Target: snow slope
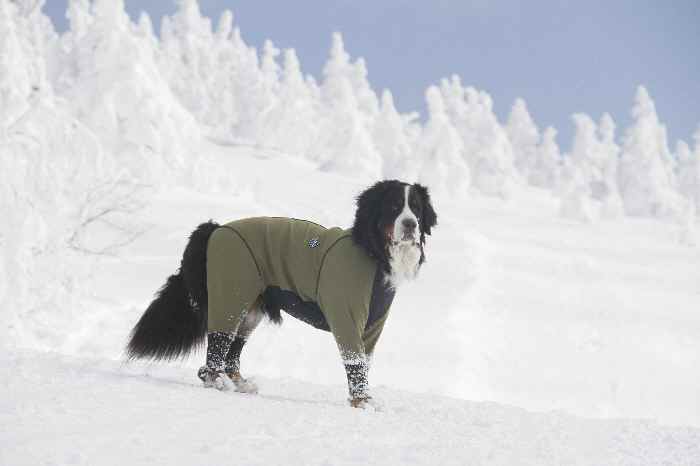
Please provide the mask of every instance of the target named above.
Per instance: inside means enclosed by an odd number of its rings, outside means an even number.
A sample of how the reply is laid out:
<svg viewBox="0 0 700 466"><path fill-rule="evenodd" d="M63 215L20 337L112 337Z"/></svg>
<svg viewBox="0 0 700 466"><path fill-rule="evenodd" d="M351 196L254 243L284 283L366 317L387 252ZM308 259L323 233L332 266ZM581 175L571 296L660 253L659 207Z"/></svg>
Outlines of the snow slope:
<svg viewBox="0 0 700 466"><path fill-rule="evenodd" d="M80 285L91 296L70 312L55 308L49 325L23 326L26 338L8 348L0 363L1 464L199 464L207 458L253 464L375 464L700 464L698 433L700 422L700 342L698 249L680 243L677 224L628 219L585 225L555 216L559 203L546 191L524 190L508 202L472 194L468 200L434 199L440 222L428 244L428 260L418 280L399 291L375 358L369 382L387 409L381 413L355 412L345 406L344 374L332 337L289 318L281 328L265 325L256 332L243 355L243 373L259 379L262 395L255 397L201 390L194 374L204 358L201 353L171 365L122 364L120 360L127 335L156 290L178 265L187 235L197 223L212 218L222 221L253 215L279 215L306 218L328 225L349 226L354 213L353 198L365 185L349 176L323 172L307 160L271 151L205 143L192 176L194 188L175 187L161 191L130 219L145 232L117 254L92 257L92 277ZM695 427L665 427L657 423Z"/></svg>
<svg viewBox="0 0 700 466"><path fill-rule="evenodd" d="M344 386L326 387L285 378L258 380L262 388L258 396L204 389L195 382L190 371L179 367L146 371L142 365L123 367L114 362L24 352L0 356L2 372L0 423L3 427L0 464L17 466L45 464L68 465L194 465L198 464L293 465L385 465L389 464L490 465L648 465L671 464L676 466L700 464L700 429L663 427L651 421L589 420L561 413L536 414L514 407L485 402L471 402L380 387L375 394L385 400L383 411L374 412L351 409L337 396Z"/></svg>

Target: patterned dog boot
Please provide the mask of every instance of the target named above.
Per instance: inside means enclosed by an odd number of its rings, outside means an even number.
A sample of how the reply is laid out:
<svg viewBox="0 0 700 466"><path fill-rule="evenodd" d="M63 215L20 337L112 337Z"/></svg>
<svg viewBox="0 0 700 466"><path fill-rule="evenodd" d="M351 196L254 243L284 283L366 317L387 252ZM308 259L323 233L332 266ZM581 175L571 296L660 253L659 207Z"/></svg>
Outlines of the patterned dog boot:
<svg viewBox="0 0 700 466"><path fill-rule="evenodd" d="M198 372L198 376L203 382L205 387L213 387L219 390L224 390L226 386L223 375L225 366L224 361L233 341L232 335L222 332L212 332L207 335L207 348L206 365L201 367Z"/></svg>

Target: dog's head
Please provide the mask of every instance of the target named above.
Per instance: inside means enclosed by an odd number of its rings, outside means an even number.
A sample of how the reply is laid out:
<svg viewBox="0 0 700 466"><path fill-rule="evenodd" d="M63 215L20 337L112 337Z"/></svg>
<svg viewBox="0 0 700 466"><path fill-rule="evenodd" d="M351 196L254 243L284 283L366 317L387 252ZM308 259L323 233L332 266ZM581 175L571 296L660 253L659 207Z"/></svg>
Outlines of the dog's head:
<svg viewBox="0 0 700 466"><path fill-rule="evenodd" d="M357 200L357 208L352 232L355 242L365 248L369 254L377 259L389 270L390 249L395 246L414 246L420 249L420 264L426 259L423 250L426 234L430 236L432 227L437 224L437 217L431 202L427 188L417 183L413 185L396 180L384 180L375 184L361 193Z"/></svg>

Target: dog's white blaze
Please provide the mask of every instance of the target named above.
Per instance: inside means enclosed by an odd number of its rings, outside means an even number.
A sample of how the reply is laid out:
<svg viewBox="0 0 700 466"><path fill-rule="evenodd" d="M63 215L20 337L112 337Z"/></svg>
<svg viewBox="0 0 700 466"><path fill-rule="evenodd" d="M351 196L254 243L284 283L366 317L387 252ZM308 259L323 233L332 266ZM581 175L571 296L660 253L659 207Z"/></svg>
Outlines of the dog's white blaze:
<svg viewBox="0 0 700 466"><path fill-rule="evenodd" d="M406 185L405 188L404 204L402 212L398 215L394 222L394 226L393 237L395 241L400 241L403 237L404 232L403 221L407 219L412 219L418 226L418 219L410 208L409 203L410 185ZM418 227L417 225L416 230L416 234L419 235Z"/></svg>
<svg viewBox="0 0 700 466"><path fill-rule="evenodd" d="M404 207L402 211L397 217L394 223L394 240L389 248L391 273L386 279L392 288L396 288L406 281L415 278L418 271L421 252L418 243L420 236L420 225L417 218L409 206L409 201L410 185L405 186ZM410 218L416 222L415 239L410 241L402 241L404 233L403 221Z"/></svg>

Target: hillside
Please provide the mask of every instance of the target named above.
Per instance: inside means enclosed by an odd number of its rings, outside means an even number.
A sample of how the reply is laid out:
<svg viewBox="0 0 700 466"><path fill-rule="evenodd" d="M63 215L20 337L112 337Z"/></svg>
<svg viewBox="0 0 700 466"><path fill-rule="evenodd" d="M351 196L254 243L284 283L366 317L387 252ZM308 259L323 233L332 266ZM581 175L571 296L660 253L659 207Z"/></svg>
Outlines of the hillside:
<svg viewBox="0 0 700 466"><path fill-rule="evenodd" d="M649 421L611 420L588 420L559 412L536 414L514 407L486 402L470 402L430 395L419 395L386 387L377 388L376 395L385 401L381 413L349 409L339 395L344 389L343 385L323 386L286 378L260 378L261 393L256 396L202 389L194 380L190 371L182 368L148 369L141 365L125 367L115 362L24 352L0 357L3 383L0 387L0 422L5 428L0 463L14 466L44 464L79 465L191 465L195 464L384 465L391 464L490 465L557 465L595 464L618 465L697 465L700 457L700 429L664 427Z"/></svg>
<svg viewBox="0 0 700 466"><path fill-rule="evenodd" d="M697 316L699 251L679 243L677 225L632 219L583 226L551 215L557 204L547 193L528 191L520 201L507 203L477 196L465 201L436 201L439 223L427 246L428 261L418 281L400 290L378 350L370 379L384 412L355 412L345 405L344 375L331 337L288 317L280 329L267 325L258 330L243 355L243 373L258 378L262 393L256 397L203 390L194 375L204 355L196 354L184 362L163 366L119 363L127 334L167 275L177 267L187 234L198 222L211 218L223 221L249 215L284 215L307 218L329 225L349 225L353 214L353 198L364 186L351 178L321 172L305 161L277 153L210 144L203 147L201 163L213 164L232 181L214 187L218 195L180 188L165 190L131 219L143 233L116 255L97 256L79 286L88 297L76 309L3 310L22 324L16 330L30 349L9 348L3 357L0 401L4 464L196 464L212 458L254 464L432 464L700 464L700 431L657 424L700 425L698 361L700 326ZM583 419L564 411L587 417L610 418L648 418L656 421Z"/></svg>

